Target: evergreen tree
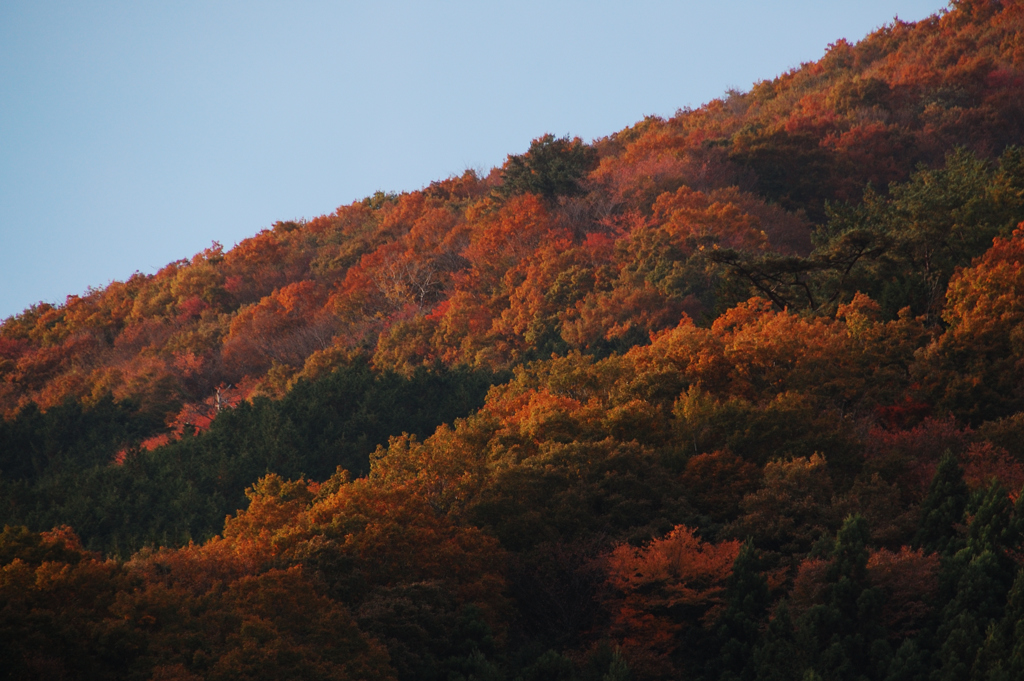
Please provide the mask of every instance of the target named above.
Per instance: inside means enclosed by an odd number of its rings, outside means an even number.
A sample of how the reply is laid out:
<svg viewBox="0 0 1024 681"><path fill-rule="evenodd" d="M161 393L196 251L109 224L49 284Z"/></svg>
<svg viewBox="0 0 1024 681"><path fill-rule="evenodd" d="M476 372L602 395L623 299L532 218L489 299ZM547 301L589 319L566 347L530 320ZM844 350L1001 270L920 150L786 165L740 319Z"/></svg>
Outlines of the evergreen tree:
<svg viewBox="0 0 1024 681"><path fill-rule="evenodd" d="M732 573L728 581L726 594L727 608L719 624L718 634L722 643L718 668L721 680L752 680L756 673L753 662L754 649L757 642L762 624L767 616L770 597L767 582L761 571L761 562L751 541L746 541L734 563Z"/></svg>
<svg viewBox="0 0 1024 681"><path fill-rule="evenodd" d="M1024 569L1020 569L1008 595L1004 615L1000 621L990 625L983 645L976 658L971 674L971 681L1008 681L1024 678Z"/></svg>
<svg viewBox="0 0 1024 681"><path fill-rule="evenodd" d="M1006 489L994 480L992 484L981 497L968 529L966 544L966 551L973 556L977 556L986 551L993 552L1009 570L1013 564L1008 552L1015 551L1018 547L1021 533L1019 515L1010 501Z"/></svg>
<svg viewBox="0 0 1024 681"><path fill-rule="evenodd" d="M790 681L800 677L805 669L803 650L797 641L794 628L787 605L784 600L778 607L764 635L756 646L753 653L754 677L757 681Z"/></svg>
<svg viewBox="0 0 1024 681"><path fill-rule="evenodd" d="M963 478L963 473L955 455L948 450L940 460L921 508L921 518L918 531L914 539L914 547L951 556L960 548L955 526L962 521L968 498L968 490Z"/></svg>
<svg viewBox="0 0 1024 681"><path fill-rule="evenodd" d="M907 639L897 649L889 666L885 681L927 681L930 667L928 663L929 651L922 649L914 639Z"/></svg>
<svg viewBox="0 0 1024 681"><path fill-rule="evenodd" d="M629 681L631 677L629 666L617 648L613 654L612 660L609 666L608 671L602 678L602 681Z"/></svg>
<svg viewBox="0 0 1024 681"><path fill-rule="evenodd" d="M1003 617L1007 596L1014 574L1014 564L1009 554L1019 543L1018 520L1003 488L994 482L990 489L981 496L969 527L965 546L946 564L944 580L950 583L955 579L956 592L943 610L937 639L941 642L938 652L938 667L932 678L938 681L968 681L973 668L987 665L979 654L988 637L990 626Z"/></svg>
<svg viewBox="0 0 1024 681"><path fill-rule="evenodd" d="M539 195L547 199L553 199L559 196L579 194L582 190L580 182L598 162L597 151L577 138L571 139L567 137L557 138L549 133L532 141L530 148L524 155L510 155L501 172L503 183L500 193L510 196L527 192Z"/></svg>
<svg viewBox="0 0 1024 681"><path fill-rule="evenodd" d="M871 587L867 578L868 543L870 536L866 520L857 514L847 518L837 535L826 577L825 602L809 609L801 618L799 624L800 636L813 657L813 666L824 678L855 680L880 677L887 667L892 655L879 620L883 596L881 589Z"/></svg>

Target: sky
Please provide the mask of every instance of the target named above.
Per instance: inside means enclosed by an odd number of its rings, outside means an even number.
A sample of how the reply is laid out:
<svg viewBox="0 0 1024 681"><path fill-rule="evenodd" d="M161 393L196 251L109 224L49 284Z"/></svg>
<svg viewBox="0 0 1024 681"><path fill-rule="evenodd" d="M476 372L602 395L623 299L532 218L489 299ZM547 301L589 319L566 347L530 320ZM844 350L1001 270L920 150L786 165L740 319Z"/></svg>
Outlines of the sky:
<svg viewBox="0 0 1024 681"><path fill-rule="evenodd" d="M843 37L853 42L895 19L918 21L947 6L936 0L740 0L483 2L479 1L267 2L260 1L78 2L3 0L0 4L0 321L40 301L52 303L195 254L217 241L227 248L280 220L311 218L379 191L411 191L468 169L489 171L545 133L593 139L611 134L649 115L669 116L820 58L829 44Z"/></svg>

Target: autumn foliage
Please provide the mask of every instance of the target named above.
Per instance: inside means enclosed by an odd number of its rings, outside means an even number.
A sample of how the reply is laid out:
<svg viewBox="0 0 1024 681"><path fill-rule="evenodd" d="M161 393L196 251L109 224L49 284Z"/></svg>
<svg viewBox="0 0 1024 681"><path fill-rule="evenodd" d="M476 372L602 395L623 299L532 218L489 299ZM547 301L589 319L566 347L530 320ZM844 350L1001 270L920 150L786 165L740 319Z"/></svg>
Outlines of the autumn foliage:
<svg viewBox="0 0 1024 681"><path fill-rule="evenodd" d="M820 60L666 119L652 117L594 142L545 135L488 174L468 172L401 195L379 193L309 221L280 222L225 251L218 243L189 259L10 317L0 327L0 676L17 678L218 679L248 678L613 680L618 679L1004 679L1024 676L1024 109L1024 3L962 0L920 23L892 22L855 44L839 40Z"/></svg>

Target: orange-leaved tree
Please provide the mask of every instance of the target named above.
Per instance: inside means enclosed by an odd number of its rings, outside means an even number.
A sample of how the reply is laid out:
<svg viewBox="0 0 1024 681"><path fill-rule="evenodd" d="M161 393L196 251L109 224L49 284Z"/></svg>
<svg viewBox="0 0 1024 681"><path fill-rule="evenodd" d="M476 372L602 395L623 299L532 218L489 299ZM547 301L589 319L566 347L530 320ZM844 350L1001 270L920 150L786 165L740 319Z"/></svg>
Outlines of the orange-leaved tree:
<svg viewBox="0 0 1024 681"><path fill-rule="evenodd" d="M741 546L739 540L713 544L702 541L693 529L679 525L663 538L654 540L639 549L627 544L617 545L608 558L608 585L611 591L607 605L611 611L613 633L622 643L624 651L636 668L660 675L671 671L671 658L677 647L676 635L683 628L709 622L714 618L722 604L725 585Z"/></svg>

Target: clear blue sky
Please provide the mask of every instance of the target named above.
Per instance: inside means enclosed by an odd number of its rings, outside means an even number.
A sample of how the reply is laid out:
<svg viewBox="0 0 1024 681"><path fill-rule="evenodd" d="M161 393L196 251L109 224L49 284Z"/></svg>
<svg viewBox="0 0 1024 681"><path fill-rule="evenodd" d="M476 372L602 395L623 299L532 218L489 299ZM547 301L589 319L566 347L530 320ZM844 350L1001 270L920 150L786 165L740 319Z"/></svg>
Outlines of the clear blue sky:
<svg viewBox="0 0 1024 681"><path fill-rule="evenodd" d="M6 0L0 3L0 320L38 301L56 302L139 271L148 273L219 241L227 248L279 220L314 217L379 190L410 191L469 168L490 169L543 133L578 135L588 140L615 132L649 114L671 116L679 107L698 105L820 57L828 44L842 37L855 41L894 18L917 21L945 7L939 0L789 0L509 2L215 2L73 2Z"/></svg>

